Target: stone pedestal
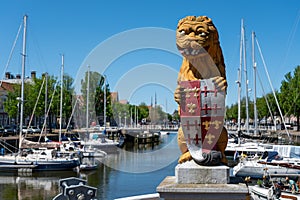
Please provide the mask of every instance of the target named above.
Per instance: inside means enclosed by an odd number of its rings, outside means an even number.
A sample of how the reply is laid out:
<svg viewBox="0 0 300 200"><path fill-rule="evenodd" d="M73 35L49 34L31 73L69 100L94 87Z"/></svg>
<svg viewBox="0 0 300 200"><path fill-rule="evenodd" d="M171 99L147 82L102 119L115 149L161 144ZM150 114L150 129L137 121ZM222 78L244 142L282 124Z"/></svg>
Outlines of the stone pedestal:
<svg viewBox="0 0 300 200"><path fill-rule="evenodd" d="M243 184L180 184L176 183L176 178L173 176L168 176L163 180L157 188L157 192L160 194L160 198L162 198L165 200L191 200L195 199L200 200L242 200L249 199L247 187Z"/></svg>
<svg viewBox="0 0 300 200"><path fill-rule="evenodd" d="M223 200L227 199L236 200L242 200L249 199L248 189L245 184L230 184L229 173L229 167L225 166L216 166L210 167L204 166L200 166L193 161L189 161L182 164L178 164L175 169L175 176L170 176L165 178L160 184L157 188L157 191L164 200L190 200L194 199L213 200Z"/></svg>
<svg viewBox="0 0 300 200"><path fill-rule="evenodd" d="M175 171L176 183L183 184L225 184L229 183L230 168L226 166L201 166L197 164L192 160L193 161L188 161L182 164L178 164L175 169Z"/></svg>

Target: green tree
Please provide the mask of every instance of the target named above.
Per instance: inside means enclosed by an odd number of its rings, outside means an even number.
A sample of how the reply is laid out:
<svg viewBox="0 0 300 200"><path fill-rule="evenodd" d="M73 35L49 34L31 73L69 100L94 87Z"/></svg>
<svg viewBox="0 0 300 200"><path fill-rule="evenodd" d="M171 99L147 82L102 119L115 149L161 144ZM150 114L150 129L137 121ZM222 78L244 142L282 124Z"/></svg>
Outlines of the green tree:
<svg viewBox="0 0 300 200"><path fill-rule="evenodd" d="M180 117L178 111L179 110L174 110L174 112L172 114L172 120L177 121L177 122L180 121Z"/></svg>
<svg viewBox="0 0 300 200"><path fill-rule="evenodd" d="M103 119L104 121L104 88L106 88L106 113L107 121L109 121L112 116L111 97L110 93L109 84L106 83L105 78L104 76L97 72L91 72L90 70L89 75L89 82L88 79L88 72L85 73L85 77L81 82L81 92L85 103L83 104L83 108L84 112L86 112L87 106L87 91L89 91L89 96L88 100L89 106L88 112L89 116L89 123L98 120L99 124L104 124ZM89 88L88 86L89 83Z"/></svg>
<svg viewBox="0 0 300 200"><path fill-rule="evenodd" d="M10 118L13 118L17 119L19 111L19 100L18 102L17 98L20 97L20 85L13 85L13 91L9 91L7 94L7 97L5 102L4 103L4 111L7 112Z"/></svg>
<svg viewBox="0 0 300 200"><path fill-rule="evenodd" d="M282 81L280 89L281 90L281 94L279 95L280 99L281 105L286 115L290 115L292 114L296 116L297 118L297 129L299 132L299 126L300 106L300 97L299 99L300 91L299 87L300 83L300 66L297 66L294 71L293 74L290 72L285 75L285 79Z"/></svg>
<svg viewBox="0 0 300 200"><path fill-rule="evenodd" d="M24 107L30 110L30 112L28 112L28 116L32 116L33 115L41 125L45 122L40 119L45 116L45 97L47 91L47 98L48 96L47 104L47 108L49 108L50 100L52 97L55 85L56 85L57 81L55 77L53 76L48 76L47 74L47 82L45 79L45 75L43 75L42 78L37 78L33 79L33 83L31 83L27 93L27 94ZM34 108L35 104L36 105L37 105L35 111ZM32 125L35 120L34 119L32 123L31 121L31 125ZM25 91L26 89L27 88L25 84ZM57 92L53 94L57 95ZM47 90L46 92L46 88L47 86ZM40 92L40 97L39 95ZM57 97L55 98L58 99ZM52 105L51 108L53 107Z"/></svg>
<svg viewBox="0 0 300 200"><path fill-rule="evenodd" d="M173 116L169 113L167 113L167 118L169 122L172 122L173 120Z"/></svg>
<svg viewBox="0 0 300 200"><path fill-rule="evenodd" d="M265 117L268 117L270 115L269 111L265 97L260 97L262 98L257 98L256 102L257 108L258 117L261 119Z"/></svg>
<svg viewBox="0 0 300 200"><path fill-rule="evenodd" d="M51 121L58 116L59 116L60 102L60 87L58 84L57 77L47 75L47 84L44 86L47 87L47 91L46 88L43 92L44 92L44 97L43 95L40 99L42 105L43 104L44 106L42 110L45 110L45 97L46 91L47 93L47 104L46 106L48 114L46 123L50 126L47 127L50 127L50 133L52 130L52 124L55 124L57 128L58 126L56 123L56 121ZM44 113L46 112L44 111L43 111ZM44 114L41 115L44 116ZM49 109L49 113L48 111Z"/></svg>
<svg viewBox="0 0 300 200"><path fill-rule="evenodd" d="M138 106L139 110L140 115L139 113L139 119L144 119L148 117L149 115L149 109L147 105L145 105L147 104L143 102Z"/></svg>
<svg viewBox="0 0 300 200"><path fill-rule="evenodd" d="M226 110L225 119L228 120L237 120L238 116L238 105L236 104L231 105L229 108L227 105Z"/></svg>
<svg viewBox="0 0 300 200"><path fill-rule="evenodd" d="M130 105L128 104L122 104L118 102L114 102L116 103L113 103L112 107L113 113L113 119L114 123L118 125L119 126L121 126L122 122L121 120L124 118L124 120L126 115L126 118L130 118L127 116L129 116L129 112L130 108L129 110ZM129 125L127 120L126 125ZM125 122L124 123L125 125Z"/></svg>
<svg viewBox="0 0 300 200"><path fill-rule="evenodd" d="M66 74L64 74L63 79L63 83L62 87L63 91L62 104L62 124L64 128L67 124L72 113L72 96L74 92L73 81L74 81L73 78ZM56 84L56 90L54 94L52 105L53 105L51 108L53 112L52 112L55 116L56 118L60 118L60 114L61 88L61 84L59 83L60 84ZM56 81L52 80L49 82L56 83ZM57 129L59 126L59 124L57 124Z"/></svg>
<svg viewBox="0 0 300 200"><path fill-rule="evenodd" d="M110 122L113 120L111 119L113 115L112 111L111 98L111 94L109 84L104 80L106 80L104 76L101 75L100 78L98 85L96 88L95 103L95 108L97 117L100 124L104 124L104 104L105 102L106 110L106 122ZM103 100L105 99L104 90L106 93L106 101Z"/></svg>
<svg viewBox="0 0 300 200"><path fill-rule="evenodd" d="M36 78L31 81L26 81L24 85L23 118L24 116L23 122L24 125L28 125L29 121L24 119L30 119L33 115L36 120L33 119L32 125L36 121L42 124L41 117L44 117L45 111L45 90L46 84L42 82L44 81L44 76L41 78ZM7 99L4 104L5 110L11 118L18 118L20 110L18 109L18 105L19 101L16 99L21 96L21 84L15 84L12 91L8 92ZM57 92L53 93L54 89L57 89L58 86L56 86L57 81L55 77L51 76L48 79L48 97L49 101L46 103L50 103L50 99L53 97L52 106L51 104L51 109L57 109L57 105L59 101L59 97ZM34 110L35 105L36 105L36 109ZM19 122L19 119L15 121Z"/></svg>
<svg viewBox="0 0 300 200"><path fill-rule="evenodd" d="M68 122L71 116L73 107L72 106L72 96L74 93L74 89L73 85L74 79L70 76L66 74L64 76L64 82L63 87L64 91L63 92L63 118L65 119L66 123Z"/></svg>

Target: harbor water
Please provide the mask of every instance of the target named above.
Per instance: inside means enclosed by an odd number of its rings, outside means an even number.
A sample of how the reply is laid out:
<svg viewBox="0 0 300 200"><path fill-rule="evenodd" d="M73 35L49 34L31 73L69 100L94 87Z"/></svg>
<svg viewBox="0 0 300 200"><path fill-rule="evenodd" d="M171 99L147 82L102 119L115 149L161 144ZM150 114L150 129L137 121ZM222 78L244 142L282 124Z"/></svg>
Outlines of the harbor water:
<svg viewBox="0 0 300 200"><path fill-rule="evenodd" d="M180 154L177 144L177 136L175 132L170 134L161 136L161 142L157 145L143 145L137 146L131 145L127 145L114 154L109 154L106 158L88 159L83 162L95 162L99 163L98 169L91 171L74 172L70 171L29 173L28 172L16 173L10 173L0 172L0 200L51 200L61 192L59 186L59 180L64 178L73 177L81 178L87 180L87 185L97 188L97 199L113 199L125 197L152 193L156 193L156 188L166 176L174 176L178 158Z"/></svg>

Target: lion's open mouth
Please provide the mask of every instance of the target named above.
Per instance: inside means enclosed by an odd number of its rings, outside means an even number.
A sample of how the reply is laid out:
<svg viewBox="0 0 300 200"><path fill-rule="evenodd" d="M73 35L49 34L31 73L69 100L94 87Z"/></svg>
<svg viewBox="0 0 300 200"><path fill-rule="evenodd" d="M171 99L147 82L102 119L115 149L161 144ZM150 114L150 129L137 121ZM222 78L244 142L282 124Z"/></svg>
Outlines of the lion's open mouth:
<svg viewBox="0 0 300 200"><path fill-rule="evenodd" d="M205 48L196 49L190 48L182 48L178 46L177 47L179 51L182 55L192 56L196 56L200 54L207 53L207 50L206 52Z"/></svg>

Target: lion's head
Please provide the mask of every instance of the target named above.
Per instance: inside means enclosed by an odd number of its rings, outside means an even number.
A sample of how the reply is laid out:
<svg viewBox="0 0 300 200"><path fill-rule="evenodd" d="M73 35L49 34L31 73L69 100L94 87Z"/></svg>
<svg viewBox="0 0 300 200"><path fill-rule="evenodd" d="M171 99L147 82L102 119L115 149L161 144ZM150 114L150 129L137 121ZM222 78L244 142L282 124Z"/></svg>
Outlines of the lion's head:
<svg viewBox="0 0 300 200"><path fill-rule="evenodd" d="M177 26L176 39L177 48L184 57L195 66L197 62L200 63L204 63L208 61L207 57L210 57L210 60L216 65L219 70L221 76L225 76L225 69L224 60L222 52L219 41L219 37L218 32L211 19L205 16L198 16L200 17L192 16L187 16L179 21Z"/></svg>
<svg viewBox="0 0 300 200"><path fill-rule="evenodd" d="M216 44L218 45L218 33L210 18L203 16L197 17L193 16L189 16L180 20L177 27L177 31L176 36L177 40L176 42L179 50L185 57L189 58L193 58L199 56L207 51L208 52L212 50Z"/></svg>

